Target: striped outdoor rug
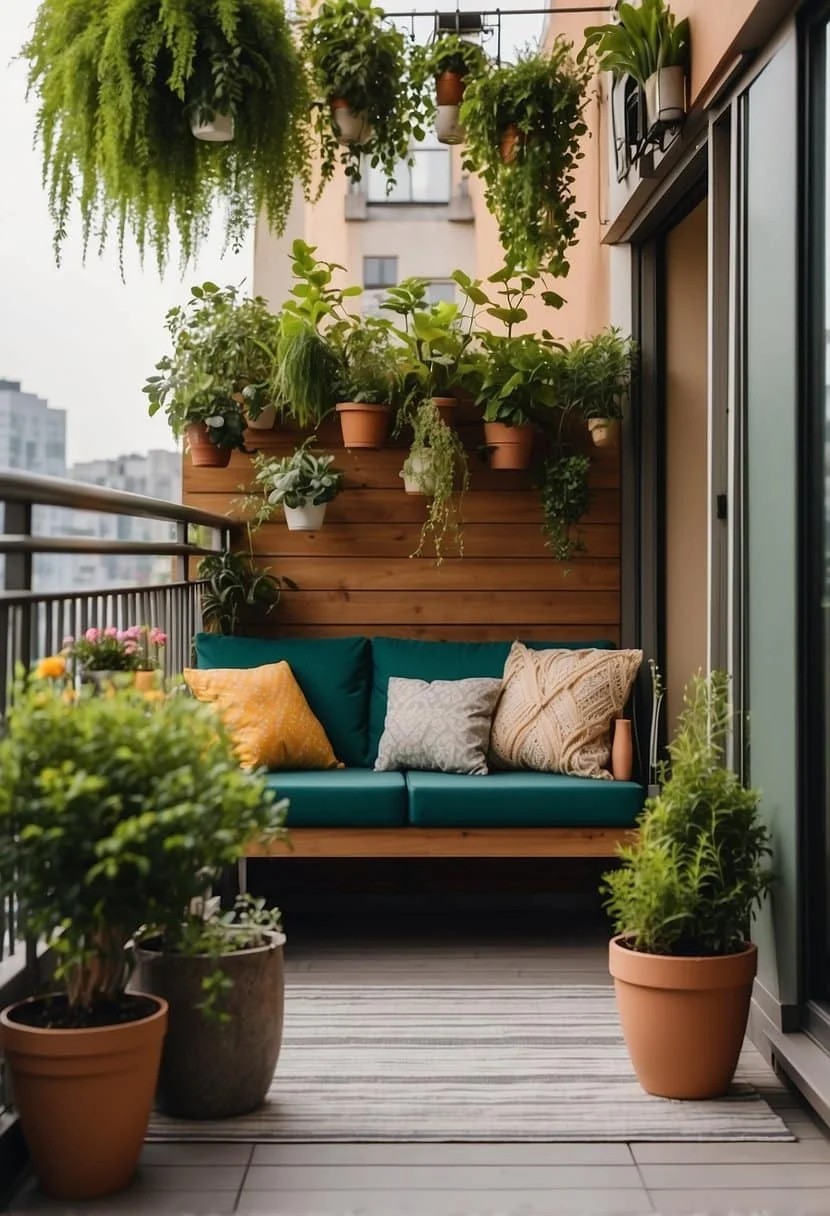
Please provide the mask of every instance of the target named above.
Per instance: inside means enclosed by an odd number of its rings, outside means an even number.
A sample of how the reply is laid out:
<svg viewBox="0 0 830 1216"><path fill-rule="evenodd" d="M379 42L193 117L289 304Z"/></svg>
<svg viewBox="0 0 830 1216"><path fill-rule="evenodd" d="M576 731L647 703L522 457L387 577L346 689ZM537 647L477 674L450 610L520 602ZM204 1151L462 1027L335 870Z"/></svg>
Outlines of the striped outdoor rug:
<svg viewBox="0 0 830 1216"><path fill-rule="evenodd" d="M183 1121L154 1115L148 1138L155 1140L280 1142L543 1141L740 1141L793 1139L784 1124L753 1088L752 1081L764 1079L763 1062L755 1051L745 1051L732 1094L719 1101L679 1102L654 1098L642 1092L633 1074L621 1036L612 989L604 987L452 987L301 985L292 982L287 990L285 1036L277 1071L265 1105L250 1115L212 1122Z"/></svg>

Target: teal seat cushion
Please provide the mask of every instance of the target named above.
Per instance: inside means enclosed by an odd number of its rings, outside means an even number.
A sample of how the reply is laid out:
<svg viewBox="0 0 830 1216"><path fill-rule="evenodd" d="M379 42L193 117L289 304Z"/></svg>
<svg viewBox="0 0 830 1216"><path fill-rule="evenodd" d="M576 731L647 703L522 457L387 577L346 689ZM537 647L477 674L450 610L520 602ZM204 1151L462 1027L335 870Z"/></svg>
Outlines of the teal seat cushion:
<svg viewBox="0 0 830 1216"><path fill-rule="evenodd" d="M259 638L200 633L194 638L198 668L248 668L287 661L313 712L320 721L338 759L348 766L365 766L367 747L367 718L371 675L369 642L365 637L327 638Z"/></svg>
<svg viewBox="0 0 830 1216"><path fill-rule="evenodd" d="M388 680L392 676L429 681L438 680L456 680L481 677L501 678L510 648L511 642L437 642L388 637L376 637L371 640L372 670L372 684L369 717L369 763L375 763L386 717ZM588 642L526 642L527 647L540 650L550 649L613 648L613 643L604 640Z"/></svg>
<svg viewBox="0 0 830 1216"><path fill-rule="evenodd" d="M410 824L425 827L511 828L528 827L623 827L632 825L642 807L645 795L643 787L636 783L585 778L534 772L496 772L486 776L477 776L411 771L405 774L409 797Z"/></svg>
<svg viewBox="0 0 830 1216"><path fill-rule="evenodd" d="M293 827L395 827L407 824L407 793L403 774L395 772L376 773L369 769L352 768L343 770L307 771L289 770L269 773L266 783L280 796L290 800L286 823L289 829Z"/></svg>

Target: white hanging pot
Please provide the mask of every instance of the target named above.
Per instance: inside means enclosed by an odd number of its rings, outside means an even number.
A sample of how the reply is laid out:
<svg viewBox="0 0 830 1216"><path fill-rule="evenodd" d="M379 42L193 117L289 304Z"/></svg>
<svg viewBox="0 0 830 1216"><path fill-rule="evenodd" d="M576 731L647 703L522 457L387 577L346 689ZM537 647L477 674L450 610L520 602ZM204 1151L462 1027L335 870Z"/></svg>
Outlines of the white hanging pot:
<svg viewBox="0 0 830 1216"><path fill-rule="evenodd" d="M435 491L435 479L433 471L434 459L434 452L430 449L423 449L411 453L399 475L403 479L405 492L411 494L433 496Z"/></svg>
<svg viewBox="0 0 830 1216"><path fill-rule="evenodd" d="M316 505L307 501L301 506L293 508L283 504L284 513L288 529L292 531L317 531L323 526L327 503Z"/></svg>
<svg viewBox="0 0 830 1216"><path fill-rule="evenodd" d="M209 121L201 122L195 117L191 124L192 133L197 139L208 142L229 142L233 140L235 135L235 125L234 118L228 115L214 114L213 119Z"/></svg>
<svg viewBox="0 0 830 1216"><path fill-rule="evenodd" d="M456 104L437 105L436 125L435 129L437 138L441 143L448 145L455 145L463 143L465 136L464 129L459 120L459 114L460 106Z"/></svg>
<svg viewBox="0 0 830 1216"><path fill-rule="evenodd" d="M373 131L367 119L365 112L355 112L345 99L336 99L331 102L332 123L338 136L338 141L341 145L350 146L355 144L362 145L370 141L373 135Z"/></svg>
<svg viewBox="0 0 830 1216"><path fill-rule="evenodd" d="M659 69L646 80L644 91L646 99L647 127L649 131L675 125L682 121L686 113L685 94L685 70L681 65Z"/></svg>

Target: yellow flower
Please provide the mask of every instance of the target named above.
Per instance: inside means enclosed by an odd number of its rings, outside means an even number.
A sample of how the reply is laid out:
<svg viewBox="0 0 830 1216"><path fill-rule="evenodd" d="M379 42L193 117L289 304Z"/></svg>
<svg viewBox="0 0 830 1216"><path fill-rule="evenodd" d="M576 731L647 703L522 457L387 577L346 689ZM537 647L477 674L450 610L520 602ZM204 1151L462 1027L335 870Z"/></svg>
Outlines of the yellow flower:
<svg viewBox="0 0 830 1216"><path fill-rule="evenodd" d="M66 671L66 660L60 655L46 657L41 660L36 667L35 676L39 679L57 679L63 677Z"/></svg>

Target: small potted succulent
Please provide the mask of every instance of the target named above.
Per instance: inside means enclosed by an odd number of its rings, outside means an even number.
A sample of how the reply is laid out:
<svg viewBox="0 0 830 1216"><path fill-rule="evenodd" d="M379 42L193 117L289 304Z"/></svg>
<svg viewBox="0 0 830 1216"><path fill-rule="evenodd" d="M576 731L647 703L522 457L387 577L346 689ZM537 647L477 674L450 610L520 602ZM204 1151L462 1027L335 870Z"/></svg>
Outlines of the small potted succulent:
<svg viewBox="0 0 830 1216"><path fill-rule="evenodd" d="M249 553L236 553L229 550L203 558L198 567L198 577L201 581L201 604L203 627L207 632L235 635L240 626L250 619L256 621L270 614L278 606L284 588L297 589L292 580L271 574L269 570L256 567Z"/></svg>
<svg viewBox="0 0 830 1216"><path fill-rule="evenodd" d="M294 531L317 531L323 526L327 504L342 490L343 473L332 467L335 459L333 455L312 451L309 445L317 438L312 436L289 456L276 459L259 452L254 458L254 482L263 490L264 500L252 525L258 527L272 516L274 508L282 507L288 529Z"/></svg>
<svg viewBox="0 0 830 1216"><path fill-rule="evenodd" d="M420 70L426 76L435 80L436 134L439 141L449 145L461 144L464 139L464 130L459 120L459 110L464 97L467 77L482 74L488 70L489 62L480 45L458 34L448 33L438 35L432 45L426 50Z"/></svg>
<svg viewBox="0 0 830 1216"><path fill-rule="evenodd" d="M619 425L630 390L636 345L631 337L624 337L618 329L610 328L588 339L578 339L566 345L561 355L558 384L560 402L565 409L574 411L586 421L594 443L597 447L614 447L618 441Z"/></svg>

